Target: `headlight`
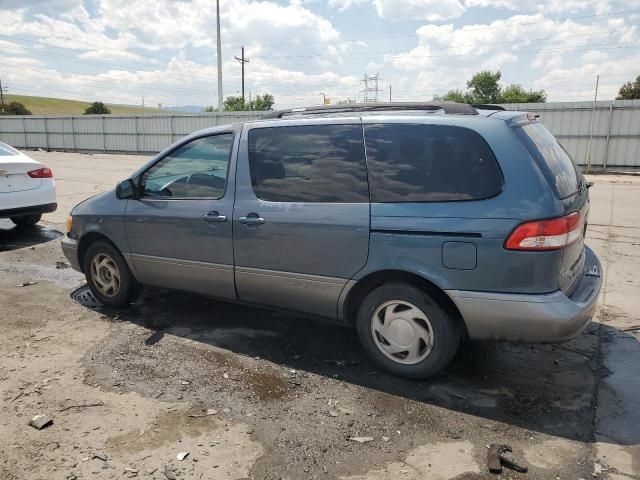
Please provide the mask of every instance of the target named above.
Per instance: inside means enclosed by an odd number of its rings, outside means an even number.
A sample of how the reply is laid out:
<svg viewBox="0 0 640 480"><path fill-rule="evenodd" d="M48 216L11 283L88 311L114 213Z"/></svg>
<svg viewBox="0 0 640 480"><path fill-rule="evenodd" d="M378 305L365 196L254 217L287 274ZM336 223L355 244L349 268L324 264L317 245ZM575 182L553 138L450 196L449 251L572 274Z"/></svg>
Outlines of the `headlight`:
<svg viewBox="0 0 640 480"><path fill-rule="evenodd" d="M70 214L67 218L66 223L66 233L68 234L71 232L73 224L73 218Z"/></svg>

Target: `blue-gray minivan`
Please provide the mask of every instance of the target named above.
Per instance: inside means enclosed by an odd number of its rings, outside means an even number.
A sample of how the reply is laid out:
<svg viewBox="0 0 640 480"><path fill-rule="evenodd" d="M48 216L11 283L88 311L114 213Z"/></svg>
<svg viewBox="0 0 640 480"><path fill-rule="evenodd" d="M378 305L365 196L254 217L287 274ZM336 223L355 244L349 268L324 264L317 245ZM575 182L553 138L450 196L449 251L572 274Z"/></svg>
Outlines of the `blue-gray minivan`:
<svg viewBox="0 0 640 480"><path fill-rule="evenodd" d="M271 112L261 120L200 130L168 147L113 190L84 201L72 209L62 249L74 268L84 273L92 293L103 304L122 308L134 299L143 284L192 292L215 298L295 311L355 326L366 354L385 371L409 378L424 378L440 372L452 359L463 339L490 339L523 342L562 342L583 332L594 311L602 281L601 265L593 251L584 244L589 208L589 184L564 149L533 114L503 110L498 107L435 103L431 104L374 104L321 107Z"/></svg>

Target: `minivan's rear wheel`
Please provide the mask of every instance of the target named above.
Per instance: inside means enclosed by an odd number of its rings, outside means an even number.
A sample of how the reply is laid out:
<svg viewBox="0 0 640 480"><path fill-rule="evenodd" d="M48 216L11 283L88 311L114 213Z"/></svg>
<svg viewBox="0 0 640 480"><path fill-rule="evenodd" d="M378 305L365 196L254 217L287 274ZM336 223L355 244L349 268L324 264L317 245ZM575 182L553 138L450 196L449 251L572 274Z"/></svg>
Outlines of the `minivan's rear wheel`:
<svg viewBox="0 0 640 480"><path fill-rule="evenodd" d="M446 367L457 351L461 337L459 322L426 293L410 283L395 282L384 284L371 291L365 298L360 307L357 319L357 329L362 344L371 359L383 369L393 374L414 379L422 379L436 374Z"/></svg>
<svg viewBox="0 0 640 480"><path fill-rule="evenodd" d="M120 252L111 244L105 241L98 241L89 246L84 258L84 271L87 283L95 297L102 303L108 306L119 307L125 306L137 297L138 286Z"/></svg>
<svg viewBox="0 0 640 480"><path fill-rule="evenodd" d="M11 217L11 221L15 224L20 227L29 227L34 225L40 221L42 216L41 214L33 214L31 215L26 215Z"/></svg>

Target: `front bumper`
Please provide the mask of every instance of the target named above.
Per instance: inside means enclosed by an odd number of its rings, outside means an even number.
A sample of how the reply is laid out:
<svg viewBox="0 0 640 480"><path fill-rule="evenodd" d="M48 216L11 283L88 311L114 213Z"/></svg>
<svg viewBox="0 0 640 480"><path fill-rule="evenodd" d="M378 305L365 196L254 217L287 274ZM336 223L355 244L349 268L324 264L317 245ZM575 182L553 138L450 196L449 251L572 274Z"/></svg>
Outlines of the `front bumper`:
<svg viewBox="0 0 640 480"><path fill-rule="evenodd" d="M449 290L447 292L458 308L464 320L471 339L488 339L526 342L547 343L560 342L572 339L578 335L587 327L595 310L603 279L602 267L598 258L590 248L585 246L586 259L583 277L571 296L567 296L561 291L545 294L534 295L528 294L508 294L484 292Z"/></svg>
<svg viewBox="0 0 640 480"><path fill-rule="evenodd" d="M82 272L82 270L78 256L78 242L66 236L62 238L61 243L62 250L65 256L68 260L72 268L77 271Z"/></svg>

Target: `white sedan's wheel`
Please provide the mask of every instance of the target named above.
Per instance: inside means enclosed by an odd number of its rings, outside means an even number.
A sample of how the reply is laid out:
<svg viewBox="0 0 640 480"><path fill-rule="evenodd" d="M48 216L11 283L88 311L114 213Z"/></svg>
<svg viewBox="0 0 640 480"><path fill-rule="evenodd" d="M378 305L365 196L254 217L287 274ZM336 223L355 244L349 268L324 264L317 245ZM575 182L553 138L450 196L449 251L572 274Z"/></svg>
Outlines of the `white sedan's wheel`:
<svg viewBox="0 0 640 480"><path fill-rule="evenodd" d="M420 309L407 301L393 300L380 305L374 313L371 323L371 331L376 345L384 355L394 361L404 364L416 364L426 358L432 351L434 338L433 329L426 314Z"/></svg>

